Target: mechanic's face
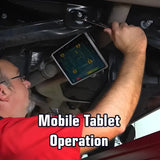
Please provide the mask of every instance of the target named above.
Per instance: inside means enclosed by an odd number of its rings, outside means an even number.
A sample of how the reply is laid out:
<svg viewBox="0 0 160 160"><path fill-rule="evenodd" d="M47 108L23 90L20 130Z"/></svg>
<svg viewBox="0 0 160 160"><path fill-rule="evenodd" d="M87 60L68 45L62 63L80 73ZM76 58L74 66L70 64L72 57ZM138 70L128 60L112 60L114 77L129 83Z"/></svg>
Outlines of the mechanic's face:
<svg viewBox="0 0 160 160"><path fill-rule="evenodd" d="M30 82L26 80L24 80L20 78L18 78L10 80L11 85L12 85L10 90L10 94L8 94L8 101L10 108L9 106L9 111L7 109L7 112L9 112L11 116L12 117L23 117L25 116L27 112L27 108L29 104L29 93L28 89L30 86ZM9 62L4 60L1 60L0 63L0 67L2 71L7 77L9 79L19 75L20 74L18 68Z"/></svg>

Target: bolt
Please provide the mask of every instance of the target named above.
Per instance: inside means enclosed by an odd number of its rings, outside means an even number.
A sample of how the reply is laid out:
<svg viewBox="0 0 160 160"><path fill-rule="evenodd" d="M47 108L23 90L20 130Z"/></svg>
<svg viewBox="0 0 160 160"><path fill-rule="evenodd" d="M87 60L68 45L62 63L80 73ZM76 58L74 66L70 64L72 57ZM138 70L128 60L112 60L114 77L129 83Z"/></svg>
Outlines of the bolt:
<svg viewBox="0 0 160 160"><path fill-rule="evenodd" d="M78 11L77 13L77 17L82 18L83 15L82 12Z"/></svg>
<svg viewBox="0 0 160 160"><path fill-rule="evenodd" d="M153 20L149 20L145 21L144 20L140 22L140 24L143 29L148 29L146 28L150 27L153 22Z"/></svg>
<svg viewBox="0 0 160 160"><path fill-rule="evenodd" d="M2 13L1 18L3 19L7 19L7 14L6 13Z"/></svg>

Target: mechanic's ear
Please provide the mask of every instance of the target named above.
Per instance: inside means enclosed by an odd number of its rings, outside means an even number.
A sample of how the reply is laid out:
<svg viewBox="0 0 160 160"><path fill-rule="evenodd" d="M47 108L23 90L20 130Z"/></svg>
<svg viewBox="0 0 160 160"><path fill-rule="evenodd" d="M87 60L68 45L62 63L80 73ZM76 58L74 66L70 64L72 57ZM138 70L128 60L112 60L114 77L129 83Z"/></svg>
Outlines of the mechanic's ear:
<svg viewBox="0 0 160 160"><path fill-rule="evenodd" d="M11 90L6 86L2 84L0 84L0 101L8 101L8 99L11 93Z"/></svg>
<svg viewBox="0 0 160 160"><path fill-rule="evenodd" d="M30 88L31 87L31 83L27 80L26 80L23 82L26 88Z"/></svg>

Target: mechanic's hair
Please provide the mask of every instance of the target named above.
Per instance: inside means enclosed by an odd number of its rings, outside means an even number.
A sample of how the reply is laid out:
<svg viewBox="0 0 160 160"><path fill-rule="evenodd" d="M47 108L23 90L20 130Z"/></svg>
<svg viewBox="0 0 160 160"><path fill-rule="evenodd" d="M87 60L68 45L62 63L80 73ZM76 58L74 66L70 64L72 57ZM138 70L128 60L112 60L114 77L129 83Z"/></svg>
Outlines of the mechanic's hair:
<svg viewBox="0 0 160 160"><path fill-rule="evenodd" d="M11 86L10 80L6 77L6 75L2 72L2 70L0 69L0 82L3 82L3 84L10 88ZM3 81L4 81L4 82Z"/></svg>

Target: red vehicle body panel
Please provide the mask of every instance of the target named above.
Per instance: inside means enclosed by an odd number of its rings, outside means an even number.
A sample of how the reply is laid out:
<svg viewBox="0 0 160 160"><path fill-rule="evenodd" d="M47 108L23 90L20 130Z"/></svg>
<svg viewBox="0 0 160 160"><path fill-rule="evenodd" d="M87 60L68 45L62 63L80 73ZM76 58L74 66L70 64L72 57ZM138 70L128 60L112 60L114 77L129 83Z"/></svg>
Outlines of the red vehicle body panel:
<svg viewBox="0 0 160 160"><path fill-rule="evenodd" d="M88 160L160 160L160 131L150 135L140 138L130 142L117 147L111 149L97 154L93 156L86 158Z"/></svg>

